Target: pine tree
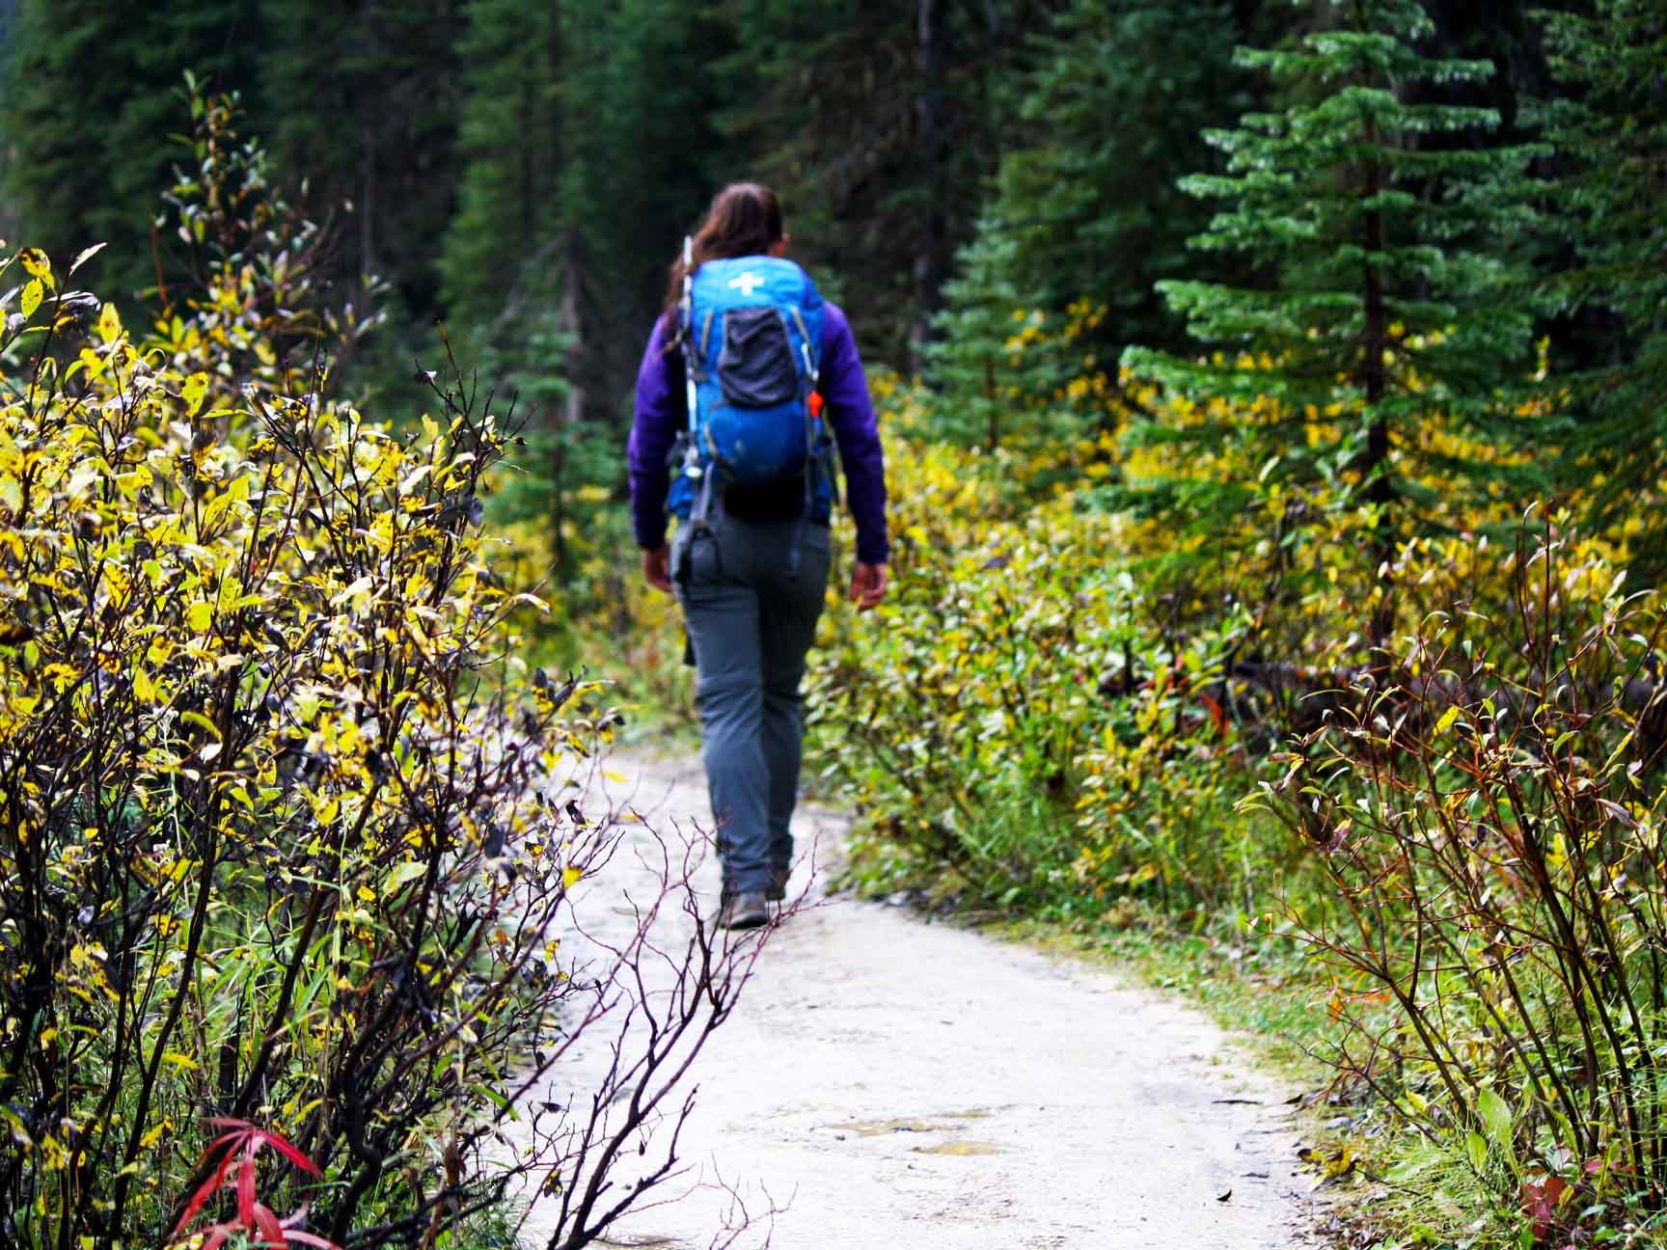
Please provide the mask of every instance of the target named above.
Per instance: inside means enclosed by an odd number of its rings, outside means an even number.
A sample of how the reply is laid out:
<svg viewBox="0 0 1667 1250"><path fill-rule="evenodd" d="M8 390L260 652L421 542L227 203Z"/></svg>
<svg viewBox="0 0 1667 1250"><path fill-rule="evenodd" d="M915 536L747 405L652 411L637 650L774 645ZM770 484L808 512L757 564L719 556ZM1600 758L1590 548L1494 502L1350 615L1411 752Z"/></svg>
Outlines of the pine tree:
<svg viewBox="0 0 1667 1250"><path fill-rule="evenodd" d="M729 50L724 28L698 9L669 0L573 0L529 14L525 0L475 0L463 52L469 89L462 120L460 207L446 234L443 263L448 316L454 326L504 323L494 337L500 344L532 299L545 304L568 303L587 390L603 396L612 417L633 379L641 344L659 307L668 260L716 185L713 68Z"/></svg>
<svg viewBox="0 0 1667 1250"><path fill-rule="evenodd" d="M553 268L548 250L562 222L561 178L567 153L562 104L565 69L559 13L549 5L529 5L523 0L476 0L467 10L468 32L461 46L467 92L460 119L458 149L461 162L457 209L446 232L440 260L447 319L457 330L491 342L490 329L508 309L525 278Z"/></svg>
<svg viewBox="0 0 1667 1250"><path fill-rule="evenodd" d="M12 98L17 85L14 79L19 11L18 0L0 0L0 100ZM17 238L16 203L10 188L11 182L8 172L15 146L8 133L9 118L5 109L0 107L0 240L11 241Z"/></svg>
<svg viewBox="0 0 1667 1250"><path fill-rule="evenodd" d="M723 97L732 103L720 120L738 147L736 171L770 183L782 194L797 252L814 263L833 294L859 312L857 328L871 357L901 366L918 364L922 314L935 311L947 260L970 236L1006 123L998 84L1011 75L1019 54L1051 5L1029 0L839 0L813 5L797 0L738 0L728 8L738 48L722 67Z"/></svg>
<svg viewBox="0 0 1667 1250"><path fill-rule="evenodd" d="M445 234L439 260L443 309L456 349L488 386L513 398L526 430L527 451L518 459L519 474L499 506L505 519L531 513L548 519L551 566L570 573L567 506L573 488L572 452L587 392L573 383L574 349L583 327L578 312L571 183L575 180L566 102L574 84L568 44L574 6L530 5L524 0L476 0L466 9L467 33L460 47L466 87L459 124L459 204Z"/></svg>
<svg viewBox="0 0 1667 1250"><path fill-rule="evenodd" d="M611 489L624 475L619 456L639 354L660 307L667 262L712 191L711 69L727 51L722 28L699 10L672 0L573 0L531 11L525 0L478 0L468 8L469 31L462 48L468 91L460 126L462 169L458 211L447 231L441 263L447 317L456 339L486 380L521 397L532 449L521 506L543 506L552 514L552 554L557 565L571 572L566 528L584 533L599 522L591 499L598 484Z"/></svg>
<svg viewBox="0 0 1667 1250"><path fill-rule="evenodd" d="M1016 369L1011 342L1015 333L1014 317L1024 317L1026 302L1010 277L1014 271L1012 238L989 219L981 221L975 239L957 255L957 276L946 285L947 308L937 318L937 333L927 350L927 377L939 401L933 404L935 436L996 450L1017 413L1016 393L1027 379Z"/></svg>
<svg viewBox="0 0 1667 1250"><path fill-rule="evenodd" d="M571 176L565 186L569 217L579 230L578 262L593 298L587 301L595 332L586 346L611 381L610 400L621 401L629 391L649 328L660 309L669 261L719 185L744 174L728 161L713 118L719 102L716 74L734 47L730 29L700 7L675 0L585 0L601 12L588 17L576 13L568 25L572 47L569 92L585 105L574 117Z"/></svg>
<svg viewBox="0 0 1667 1250"><path fill-rule="evenodd" d="M1667 524L1657 501L1667 465L1667 234L1661 227L1661 191L1667 183L1667 97L1662 78L1663 53L1667 46L1667 7L1658 0L1599 0L1593 15L1559 14L1548 17L1547 33L1553 68L1570 95L1545 109L1545 121L1563 164L1557 216L1580 262L1559 284L1570 311L1612 319L1603 362L1572 379L1556 381L1571 411L1564 479L1571 488L1587 490L1598 522L1628 531L1642 571L1655 578L1667 567Z"/></svg>
<svg viewBox="0 0 1667 1250"><path fill-rule="evenodd" d="M1226 172L1186 179L1186 191L1222 204L1194 246L1243 256L1270 277L1265 287L1170 279L1159 286L1197 338L1220 349L1214 357L1188 358L1137 347L1124 358L1131 369L1196 403L1197 419L1184 430L1140 427L1145 437L1178 440L1239 465L1241 476L1205 488L1179 479L1154 484L1149 503L1167 504L1189 525L1216 538L1229 534L1244 508L1270 487L1344 507L1365 507L1368 558L1381 579L1368 632L1380 648L1394 622L1394 598L1388 577L1396 546L1417 515L1406 503L1428 497L1418 435L1437 418L1491 442L1506 432L1497 422L1506 386L1526 362L1533 326L1529 308L1510 296L1514 265L1497 250L1532 221L1523 173L1533 149L1487 142L1500 121L1494 109L1451 101L1493 74L1491 63L1428 57L1417 46L1432 27L1414 0L1335 0L1323 7L1335 22L1288 49L1241 52L1241 64L1266 74L1288 104L1281 111L1245 114L1237 128L1208 136L1227 156ZM1443 477L1482 475L1493 470L1463 464L1443 466Z"/></svg>
<svg viewBox="0 0 1667 1250"><path fill-rule="evenodd" d="M189 91L245 93L255 77L254 59L262 43L256 0L151 0L149 16L141 17L136 28L124 22L120 38L131 47L131 77L122 105L103 137L110 180L90 217L92 229L115 246L136 221L146 230L158 215L157 199L176 167L190 164L190 152L177 137L190 133ZM134 259L149 266L145 249L137 249ZM195 86L189 90L183 81L188 74Z"/></svg>
<svg viewBox="0 0 1667 1250"><path fill-rule="evenodd" d="M973 240L957 254L956 276L945 285L946 308L935 317L935 332L926 349L926 375L931 397L927 406L932 437L991 450L1017 443L1034 447L1075 434L1073 418L1057 394L1067 381L1067 369L1056 347L1065 314L1052 315L1038 306L1038 299L1016 286L1015 235L995 221L983 220Z"/></svg>
<svg viewBox="0 0 1667 1250"><path fill-rule="evenodd" d="M1246 104L1243 77L1232 66L1236 27L1230 5L1214 0L1158 4L1143 0L1075 0L1035 42L1035 65L1016 94L1024 141L1001 157L993 222L1013 236L1008 250L1015 273L1043 308L1057 313L1084 296L1109 310L1102 331L1108 343L1180 346L1182 327L1155 292L1155 282L1164 276L1198 275L1199 259L1187 253L1186 239L1203 228L1208 214L1200 202L1179 192L1178 180L1207 161L1203 130L1228 123Z"/></svg>
<svg viewBox="0 0 1667 1250"><path fill-rule="evenodd" d="M119 108L124 89L122 68L110 65L105 73L87 78L79 108L66 108L66 85L78 81L77 69L95 48L112 48L119 23L107 7L94 0L69 0L61 4L27 3L17 15L15 39L3 100L9 150L7 193L17 206L22 233L57 258L93 242L87 224L88 212L100 199L108 179L101 156L100 131Z"/></svg>
<svg viewBox="0 0 1667 1250"><path fill-rule="evenodd" d="M456 0L259 0L269 46L264 51L257 113L266 120L273 159L292 182L309 184L309 208L329 209L348 204L352 212L336 226L341 270L347 276L373 275L390 283L395 304L408 316L425 320L438 301L438 248L452 213L458 173L456 143L462 93L459 47L464 30ZM409 356L400 351L400 373L408 372Z"/></svg>
<svg viewBox="0 0 1667 1250"><path fill-rule="evenodd" d="M191 71L206 87L235 89L248 77L256 38L254 0L152 0L126 7L90 0L24 0L15 16L15 41L3 94L4 129L9 145L6 194L15 201L21 232L54 255L69 256L96 241L110 245L82 278L111 291L131 290L155 284L150 228L173 168L189 156L173 137L189 129L184 75Z"/></svg>

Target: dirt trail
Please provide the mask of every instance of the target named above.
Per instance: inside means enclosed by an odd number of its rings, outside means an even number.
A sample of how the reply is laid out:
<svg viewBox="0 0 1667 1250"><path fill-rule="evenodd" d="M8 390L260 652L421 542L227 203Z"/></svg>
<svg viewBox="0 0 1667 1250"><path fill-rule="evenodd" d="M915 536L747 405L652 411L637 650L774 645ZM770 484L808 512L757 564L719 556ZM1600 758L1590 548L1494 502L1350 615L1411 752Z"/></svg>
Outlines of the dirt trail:
<svg viewBox="0 0 1667 1250"><path fill-rule="evenodd" d="M753 1212L778 1204L770 1244L780 1250L1006 1250L1023 1247L1074 1250L1255 1250L1305 1246L1308 1183L1292 1171L1297 1143L1274 1082L1251 1072L1207 1018L1107 973L878 905L822 896L817 882L810 905L772 936L736 1013L717 1033L696 1068L700 1094L679 1151L690 1170L682 1200L631 1216L615 1228L611 1244L705 1250L731 1201L697 1181L733 1184ZM612 766L630 778L607 786L611 799L660 825L706 823L705 795L696 766L629 761ZM799 852L830 860L845 830L838 816L812 809L798 823ZM759 1227L736 1241L738 1250L762 1248L766 1230ZM632 868L619 867L597 890L624 889ZM523 1241L539 1245L536 1207Z"/></svg>

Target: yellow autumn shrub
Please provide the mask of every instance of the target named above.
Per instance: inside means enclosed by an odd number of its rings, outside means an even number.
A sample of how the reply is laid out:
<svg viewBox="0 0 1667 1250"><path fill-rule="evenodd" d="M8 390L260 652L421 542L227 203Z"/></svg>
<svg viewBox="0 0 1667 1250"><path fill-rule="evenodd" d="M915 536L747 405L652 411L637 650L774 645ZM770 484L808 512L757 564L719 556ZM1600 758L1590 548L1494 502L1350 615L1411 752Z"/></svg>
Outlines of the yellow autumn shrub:
<svg viewBox="0 0 1667 1250"><path fill-rule="evenodd" d="M1511 459L1432 423L1407 461L1425 467L1407 487L1420 493L1419 513L1387 565L1378 563L1379 516L1340 480L1298 491L1236 458L1230 440L1202 453L1191 443L1155 441L1127 447L1110 432L1134 409L1181 428L1283 420L1266 397L1229 412L1223 400L1205 407L1127 377L1076 442L974 450L933 439L929 403L910 387L883 381L894 542L894 594L873 620L835 613L829 648L814 664L810 705L822 745L869 815L862 870L879 884L946 871L981 896L1092 916L1130 893L1174 914L1214 915L1244 924L1308 869L1308 849L1238 801L1268 774L1268 756L1286 734L1313 724L1371 660L1367 623L1387 595L1397 603L1395 644L1407 646L1426 612L1467 604L1479 630L1507 628L1521 542L1537 542L1538 513L1525 532L1518 506L1499 489L1474 496L1459 488L1455 465ZM1163 501L1220 489L1237 502L1212 531L1181 525ZM1566 514L1555 525L1577 568L1614 570L1623 553L1608 540L1570 534ZM1267 363L1247 358L1239 365L1251 377Z"/></svg>
<svg viewBox="0 0 1667 1250"><path fill-rule="evenodd" d="M220 1186L202 1153L212 1140L285 1140L322 1171L261 1171L261 1200L338 1245L429 1242L499 1203L529 1176L555 1194L605 1174L614 1155L571 1148L607 1123L632 1079L656 1084L632 1109L664 1096L663 1056L618 1067L592 1095L519 1107L599 1010L610 972L577 981L558 952L573 888L619 836L584 814L563 763L588 754L609 727L584 719L576 685L527 668L510 617L539 607L504 583L482 530L484 487L515 439L459 378L431 378L433 412L396 431L331 394L327 348L344 323L319 304L303 263L308 229L240 195L259 183L257 154L231 145L227 101L199 113L200 179L186 209L196 281L154 317L70 289L74 270L26 248L0 269L0 673L0 1241L22 1247L168 1244ZM721 953L705 952L690 979L691 1001L722 1009L737 984ZM610 1220L595 1193L561 1205L561 1235L592 1240ZM502 1130L524 1115L538 1121L527 1152L507 1151Z"/></svg>

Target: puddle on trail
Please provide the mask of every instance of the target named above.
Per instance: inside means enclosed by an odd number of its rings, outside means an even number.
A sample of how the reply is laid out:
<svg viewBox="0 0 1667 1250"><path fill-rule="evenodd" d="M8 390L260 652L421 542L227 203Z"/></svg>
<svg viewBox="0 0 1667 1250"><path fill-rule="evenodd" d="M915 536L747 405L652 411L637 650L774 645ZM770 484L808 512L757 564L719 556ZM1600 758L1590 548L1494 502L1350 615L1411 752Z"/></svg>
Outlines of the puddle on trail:
<svg viewBox="0 0 1667 1250"><path fill-rule="evenodd" d="M919 1120L895 1119L893 1120L863 1121L824 1125L825 1128L854 1134L859 1137L874 1137L894 1133L926 1133L943 1131L956 1126Z"/></svg>
<svg viewBox="0 0 1667 1250"><path fill-rule="evenodd" d="M1004 1153L1004 1148L991 1143L970 1140L946 1142L930 1146L918 1146L913 1148L914 1153L963 1157L980 1156Z"/></svg>
<svg viewBox="0 0 1667 1250"><path fill-rule="evenodd" d="M989 1118L993 1113L988 1109L973 1109L965 1111L946 1113L923 1119L904 1118L867 1121L852 1121L824 1125L824 1129L853 1134L859 1137L875 1137L895 1133L932 1133L956 1131L964 1127L963 1121Z"/></svg>

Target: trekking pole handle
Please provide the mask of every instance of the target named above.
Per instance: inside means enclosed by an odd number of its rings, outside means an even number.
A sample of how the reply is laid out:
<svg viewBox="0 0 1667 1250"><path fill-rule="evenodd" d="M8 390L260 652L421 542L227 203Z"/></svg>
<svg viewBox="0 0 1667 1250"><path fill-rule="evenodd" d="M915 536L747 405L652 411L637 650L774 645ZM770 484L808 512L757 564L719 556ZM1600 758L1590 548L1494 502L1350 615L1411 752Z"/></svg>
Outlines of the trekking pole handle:
<svg viewBox="0 0 1667 1250"><path fill-rule="evenodd" d="M685 367L687 419L691 438L686 457L685 472L691 477L699 477L701 472L698 461L698 449L694 442L697 411L697 387L695 375L696 358L693 337L694 332L692 304L693 249L691 236L685 235L683 247L683 280L681 308L683 349Z"/></svg>
<svg viewBox="0 0 1667 1250"><path fill-rule="evenodd" d="M692 330L692 286L693 260L692 237L685 235L682 257L683 264L681 300L681 308L686 334Z"/></svg>

